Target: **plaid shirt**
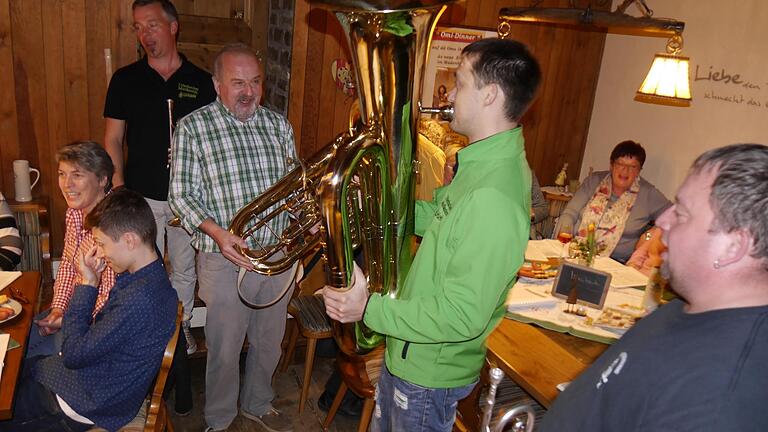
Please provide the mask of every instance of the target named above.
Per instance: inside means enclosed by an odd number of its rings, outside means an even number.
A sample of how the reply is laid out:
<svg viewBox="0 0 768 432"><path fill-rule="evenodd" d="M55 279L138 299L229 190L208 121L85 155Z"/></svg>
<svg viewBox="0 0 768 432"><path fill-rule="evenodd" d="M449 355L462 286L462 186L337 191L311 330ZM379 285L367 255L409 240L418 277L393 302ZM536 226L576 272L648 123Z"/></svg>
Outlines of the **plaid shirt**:
<svg viewBox="0 0 768 432"><path fill-rule="evenodd" d="M294 168L296 154L292 129L286 118L264 107L258 107L252 118L244 122L240 121L218 100L190 114L179 121L174 135L169 200L170 207L181 219L183 226L193 234L192 246L201 252L221 252L214 240L199 229L200 224L209 217L222 228L227 228L237 211L263 192ZM274 233L280 234L288 224L287 214L283 213L269 224L271 230L261 229L247 239L249 247L254 248L259 244L265 245L277 243Z"/></svg>
<svg viewBox="0 0 768 432"><path fill-rule="evenodd" d="M82 210L69 208L65 215L66 226L63 255L54 283L54 295L50 308L59 308L66 311L76 286L82 283L77 272L75 263L79 253L89 251L94 245L93 237L90 230L84 229L84 216ZM101 275L98 295L93 312L93 318L101 310L107 301L110 292L115 282L115 274L108 265Z"/></svg>

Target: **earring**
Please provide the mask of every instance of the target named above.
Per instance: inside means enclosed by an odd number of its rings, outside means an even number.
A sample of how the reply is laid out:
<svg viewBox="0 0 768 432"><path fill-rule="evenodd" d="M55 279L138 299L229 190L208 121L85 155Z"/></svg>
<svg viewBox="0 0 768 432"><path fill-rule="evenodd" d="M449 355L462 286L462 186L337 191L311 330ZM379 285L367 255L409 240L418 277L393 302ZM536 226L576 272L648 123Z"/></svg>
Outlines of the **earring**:
<svg viewBox="0 0 768 432"><path fill-rule="evenodd" d="M716 259L713 263L713 268L717 270L718 268L719 270L720 266L719 259Z"/></svg>

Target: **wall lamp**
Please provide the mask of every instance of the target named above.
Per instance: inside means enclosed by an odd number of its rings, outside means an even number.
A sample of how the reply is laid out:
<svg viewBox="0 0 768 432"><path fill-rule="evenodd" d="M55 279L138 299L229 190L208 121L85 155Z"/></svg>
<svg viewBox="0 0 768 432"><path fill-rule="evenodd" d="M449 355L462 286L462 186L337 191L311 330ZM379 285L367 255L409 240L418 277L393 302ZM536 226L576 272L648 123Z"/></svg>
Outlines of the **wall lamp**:
<svg viewBox="0 0 768 432"><path fill-rule="evenodd" d="M585 9L575 8L539 8L535 6L542 0L532 2L532 7L524 8L502 8L499 13L498 33L500 38L510 37L511 29L510 22L523 22L553 24L571 26L584 30L641 36L669 37L666 53L657 53L646 77L635 96L636 101L675 106L689 106L691 99L689 79L689 58L680 55L683 43L682 34L686 23L668 18L653 18L653 13L644 0L625 0L613 11L593 10L589 5ZM624 13L631 4L636 5L642 13L642 17L635 17ZM604 1L609 6L610 2Z"/></svg>

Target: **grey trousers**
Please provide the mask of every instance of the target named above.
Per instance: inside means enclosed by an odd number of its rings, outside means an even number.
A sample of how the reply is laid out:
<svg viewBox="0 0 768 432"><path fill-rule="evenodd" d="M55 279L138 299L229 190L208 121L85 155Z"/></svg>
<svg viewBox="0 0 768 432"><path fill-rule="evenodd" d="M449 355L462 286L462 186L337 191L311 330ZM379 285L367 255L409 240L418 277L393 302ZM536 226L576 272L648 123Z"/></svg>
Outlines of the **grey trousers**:
<svg viewBox="0 0 768 432"><path fill-rule="evenodd" d="M183 306L183 320L188 321L191 317L194 301L194 293L196 280L195 265L195 249L190 245L191 237L182 227L170 227L167 223L175 217L167 202L154 200L146 198L153 213L157 227L156 244L160 254L164 253L165 242L167 237L168 258L171 268L170 280Z"/></svg>
<svg viewBox="0 0 768 432"><path fill-rule="evenodd" d="M237 415L238 388L240 390L240 408L252 415L263 415L270 409L274 393L272 387L272 377L281 356L281 343L285 329L286 316L290 293L286 294L276 305L263 309L250 309L239 299L236 287L239 267L229 261L220 253L202 253L198 253L198 267L199 297L206 303L207 311L205 330L207 349L206 389L204 415L207 425L217 429L226 429ZM276 276L263 276L249 271L243 282L244 290L260 289L259 294L253 298L260 303L265 303L279 294L294 273L288 271ZM246 334L250 345L247 355L244 380L241 388L239 373L239 356Z"/></svg>

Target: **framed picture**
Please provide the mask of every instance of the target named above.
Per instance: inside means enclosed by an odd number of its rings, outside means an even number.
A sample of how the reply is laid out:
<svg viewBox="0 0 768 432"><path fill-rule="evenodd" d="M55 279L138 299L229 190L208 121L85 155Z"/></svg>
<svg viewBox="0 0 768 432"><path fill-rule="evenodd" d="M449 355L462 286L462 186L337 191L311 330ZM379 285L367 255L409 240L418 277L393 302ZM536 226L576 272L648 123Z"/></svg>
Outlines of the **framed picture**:
<svg viewBox="0 0 768 432"><path fill-rule="evenodd" d="M595 308L602 309L610 286L611 274L600 270L568 262L564 262L559 269L553 288L552 293L555 297L567 299L575 299L576 303Z"/></svg>

